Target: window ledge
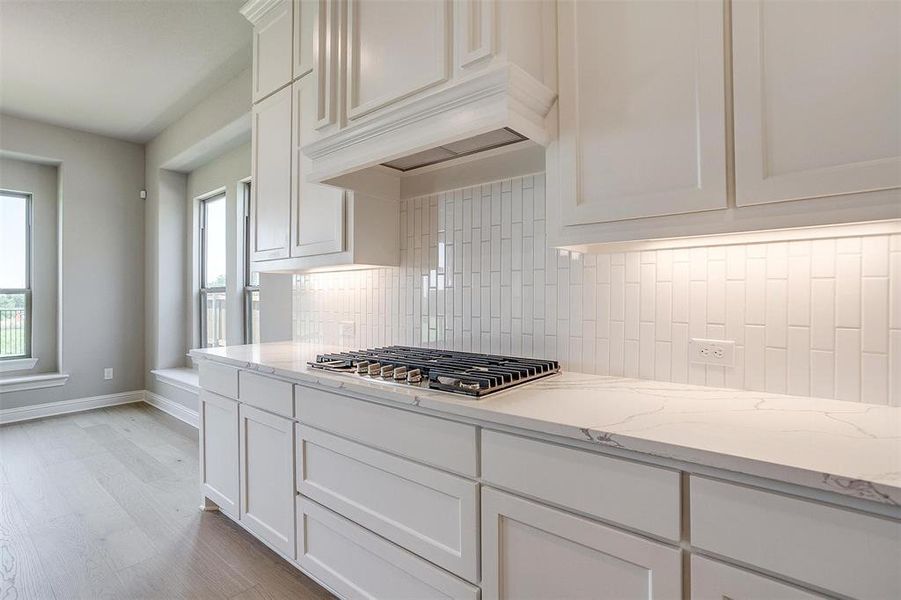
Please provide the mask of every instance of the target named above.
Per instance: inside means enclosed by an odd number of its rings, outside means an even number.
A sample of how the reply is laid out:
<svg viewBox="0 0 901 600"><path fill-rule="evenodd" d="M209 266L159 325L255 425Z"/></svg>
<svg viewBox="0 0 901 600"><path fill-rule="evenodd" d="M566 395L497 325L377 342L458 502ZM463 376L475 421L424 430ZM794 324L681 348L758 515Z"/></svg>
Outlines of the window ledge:
<svg viewBox="0 0 901 600"><path fill-rule="evenodd" d="M10 359L0 360L0 373L15 371L23 371L33 369L38 362L39 358L17 358L15 359Z"/></svg>
<svg viewBox="0 0 901 600"><path fill-rule="evenodd" d="M0 378L0 392L6 393L61 386L66 384L69 377L69 373L52 373L48 374L43 374L4 378Z"/></svg>
<svg viewBox="0 0 901 600"><path fill-rule="evenodd" d="M157 381L177 388L193 394L199 394L199 376L197 371L191 368L171 368L167 369L159 369L151 370Z"/></svg>

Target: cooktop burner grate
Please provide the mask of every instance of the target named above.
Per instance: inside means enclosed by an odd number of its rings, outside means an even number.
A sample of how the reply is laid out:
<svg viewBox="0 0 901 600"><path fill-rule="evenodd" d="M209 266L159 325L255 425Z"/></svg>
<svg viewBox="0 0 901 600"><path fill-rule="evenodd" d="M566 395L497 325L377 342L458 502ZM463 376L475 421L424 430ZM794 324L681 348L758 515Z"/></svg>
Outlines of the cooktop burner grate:
<svg viewBox="0 0 901 600"><path fill-rule="evenodd" d="M315 362L309 362L311 367L336 372L346 373L399 384L419 386L478 397L560 372L558 361L403 346L388 346L379 348L318 355Z"/></svg>

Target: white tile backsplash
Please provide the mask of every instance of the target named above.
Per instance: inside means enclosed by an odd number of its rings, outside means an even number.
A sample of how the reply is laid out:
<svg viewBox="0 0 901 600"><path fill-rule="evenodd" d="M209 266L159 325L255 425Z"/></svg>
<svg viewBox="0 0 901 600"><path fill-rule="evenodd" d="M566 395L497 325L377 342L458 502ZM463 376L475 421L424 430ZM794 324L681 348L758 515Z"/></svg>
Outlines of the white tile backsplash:
<svg viewBox="0 0 901 600"><path fill-rule="evenodd" d="M401 267L295 276L295 340L341 344L338 323L352 320L356 325L353 347L369 347L387 344L429 345L469 351L532 355L559 359L569 370L901 405L901 235L650 250L583 255L547 247L543 174L401 201ZM687 348L689 337L723 338L736 341L735 366L729 368L689 364Z"/></svg>

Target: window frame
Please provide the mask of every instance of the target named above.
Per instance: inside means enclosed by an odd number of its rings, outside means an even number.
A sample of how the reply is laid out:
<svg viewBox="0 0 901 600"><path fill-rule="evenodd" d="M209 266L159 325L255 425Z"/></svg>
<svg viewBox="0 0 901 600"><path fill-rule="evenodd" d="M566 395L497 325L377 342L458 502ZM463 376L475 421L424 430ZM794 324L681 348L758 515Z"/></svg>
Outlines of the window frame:
<svg viewBox="0 0 901 600"><path fill-rule="evenodd" d="M260 287L258 283L254 286L253 279L251 252L252 246L251 191L252 182L248 180L240 182L243 194L243 211L244 277L243 298L244 344L254 343L253 316L253 294L259 293Z"/></svg>
<svg viewBox="0 0 901 600"><path fill-rule="evenodd" d="M214 293L227 294L227 286L206 287L206 264L207 242L207 203L212 201L221 200L227 203L227 196L223 189L199 198L199 227L200 231L199 242L199 286L198 290L199 300L199 309L200 347L206 349L208 328L206 305L208 295Z"/></svg>
<svg viewBox="0 0 901 600"><path fill-rule="evenodd" d="M18 197L24 199L26 204L25 210L26 222L26 251L25 288L0 288L0 294L25 294L25 317L24 354L10 355L0 357L0 361L28 359L32 358L32 267L33 253L32 249L33 233L33 199L31 193L0 189L0 195L12 197Z"/></svg>

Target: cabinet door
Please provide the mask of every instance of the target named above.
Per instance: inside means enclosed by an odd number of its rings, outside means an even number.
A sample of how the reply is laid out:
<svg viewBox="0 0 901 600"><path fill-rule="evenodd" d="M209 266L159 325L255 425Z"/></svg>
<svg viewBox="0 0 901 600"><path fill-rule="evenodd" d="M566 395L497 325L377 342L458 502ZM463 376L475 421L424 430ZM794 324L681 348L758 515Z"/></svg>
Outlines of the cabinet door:
<svg viewBox="0 0 901 600"><path fill-rule="evenodd" d="M292 99L291 88L285 88L254 106L252 112L252 169L253 183L251 187L252 201L252 260L257 261L289 257L291 206L291 109Z"/></svg>
<svg viewBox="0 0 901 600"><path fill-rule="evenodd" d="M586 2L563 0L558 3L560 218L565 226L726 208L723 3L710 1L686 2L636 2L625 0Z"/></svg>
<svg viewBox="0 0 901 600"><path fill-rule="evenodd" d="M313 77L304 77L294 83L292 89L293 100L292 183L293 206L291 240L291 256L300 257L340 252L345 249L345 191L339 188L309 182L306 177L312 162L301 150L316 124L316 94L317 80Z"/></svg>
<svg viewBox="0 0 901 600"><path fill-rule="evenodd" d="M240 446L241 494L240 519L248 529L285 555L294 558L295 552L293 437L293 421L242 404L239 411L240 419Z"/></svg>
<svg viewBox="0 0 901 600"><path fill-rule="evenodd" d="M238 508L239 470L239 451L238 446L239 434L238 403L202 389L199 396L200 454L200 471L202 494L216 503L221 511L237 519L239 512Z"/></svg>
<svg viewBox="0 0 901 600"><path fill-rule="evenodd" d="M815 600L825 598L778 581L696 555L691 557L691 600Z"/></svg>
<svg viewBox="0 0 901 600"><path fill-rule="evenodd" d="M602 600L628 598L638 599L681 598L681 553L677 548L650 541L575 515L489 488L482 488L482 585L483 599L500 598L519 600L557 598Z"/></svg>
<svg viewBox="0 0 901 600"><path fill-rule="evenodd" d="M292 70L294 62L293 50L295 46L293 38L294 12L294 2L290 0L283 0L272 7L254 23L253 34L253 101L257 102L290 82L292 78Z"/></svg>
<svg viewBox="0 0 901 600"><path fill-rule="evenodd" d="M350 0L348 17L347 114L350 119L354 119L444 81L448 78L453 51L451 32L451 0L391 0L376 2L361 0Z"/></svg>
<svg viewBox="0 0 901 600"><path fill-rule="evenodd" d="M872 1L850 2L762 1L750 0L733 3L733 64L736 176L736 199L739 206L901 187L901 47L898 43L901 3Z"/></svg>
<svg viewBox="0 0 901 600"><path fill-rule="evenodd" d="M294 39L293 52L293 78L296 79L305 75L313 70L314 62L314 54L315 32L318 22L318 13L325 0L295 0L293 13L294 19L293 35Z"/></svg>

